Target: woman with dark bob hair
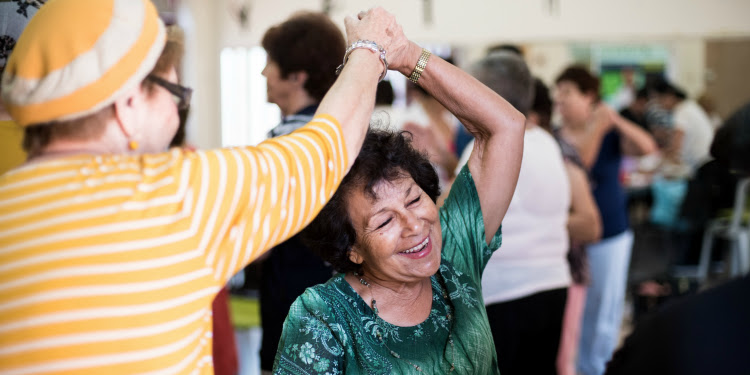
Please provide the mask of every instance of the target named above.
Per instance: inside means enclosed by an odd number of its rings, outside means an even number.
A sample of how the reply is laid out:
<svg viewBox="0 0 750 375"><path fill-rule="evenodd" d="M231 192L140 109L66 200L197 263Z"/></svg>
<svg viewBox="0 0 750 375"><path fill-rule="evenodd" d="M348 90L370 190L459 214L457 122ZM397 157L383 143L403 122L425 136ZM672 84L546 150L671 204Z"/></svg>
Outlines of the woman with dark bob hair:
<svg viewBox="0 0 750 375"><path fill-rule="evenodd" d="M619 334L626 288L633 234L629 228L626 193L620 181L620 165L624 155L642 156L656 151L656 143L646 131L624 118L601 101L599 97L599 79L582 66L571 66L564 70L556 80L555 105L561 120L559 136L566 142L574 146L583 164L589 170L594 198L602 219L602 231L601 240L586 247L590 278L583 315L578 360L578 372L587 375L601 375L617 344Z"/></svg>
<svg viewBox="0 0 750 375"><path fill-rule="evenodd" d="M395 373L460 374L499 374L496 352L481 293L481 275L492 253L499 248L501 240L500 225L510 202L518 177L523 148L524 116L498 94L468 74L410 42L406 53L419 63L415 73L401 70L449 109L477 139L468 163L459 173L443 206L438 208L435 201L440 194L437 175L426 156L413 149L411 134L371 130L367 135L361 152L337 191L305 233L309 245L340 272L326 283L308 289L294 303L286 320L274 367L274 374L339 374L344 373L391 374Z"/></svg>

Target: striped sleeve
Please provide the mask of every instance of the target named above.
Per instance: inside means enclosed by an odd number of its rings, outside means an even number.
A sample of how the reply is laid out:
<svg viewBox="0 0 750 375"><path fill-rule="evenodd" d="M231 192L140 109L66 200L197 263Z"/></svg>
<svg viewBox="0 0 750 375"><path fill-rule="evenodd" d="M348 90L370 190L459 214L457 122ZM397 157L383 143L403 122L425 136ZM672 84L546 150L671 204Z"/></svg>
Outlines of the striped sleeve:
<svg viewBox="0 0 750 375"><path fill-rule="evenodd" d="M347 160L341 128L335 119L322 115L294 133L253 147L194 152L177 150L155 155L78 155L28 164L0 176L0 374L54 374L211 373L211 303L217 291L233 273L268 249L304 227L332 195L344 175Z"/></svg>
<svg viewBox="0 0 750 375"><path fill-rule="evenodd" d="M268 140L255 147L196 152L191 159L191 185L196 187L193 206L201 220L202 243L198 247L205 250L206 261L215 271L215 278L224 281L264 252L303 229L315 216L332 196L344 176L347 160L341 127L333 117L323 115L315 118L308 124L289 135Z"/></svg>

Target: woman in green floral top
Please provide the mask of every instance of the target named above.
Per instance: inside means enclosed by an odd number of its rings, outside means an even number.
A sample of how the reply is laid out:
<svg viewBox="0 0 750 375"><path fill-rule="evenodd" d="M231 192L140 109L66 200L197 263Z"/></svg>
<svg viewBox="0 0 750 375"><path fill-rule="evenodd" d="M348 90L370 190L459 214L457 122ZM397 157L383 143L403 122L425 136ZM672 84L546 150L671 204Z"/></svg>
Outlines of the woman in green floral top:
<svg viewBox="0 0 750 375"><path fill-rule="evenodd" d="M392 374L396 373L457 374L498 374L497 360L481 292L481 274L490 256L501 244L500 225L512 196L520 168L525 118L501 97L466 73L436 56L431 56L418 83L452 112L477 137L471 158L456 179L443 206L439 210L435 203L439 193L437 175L427 159L412 148L408 134L370 131L361 152L333 198L306 231L309 244L341 273L325 283L308 289L293 305L285 323L274 366L274 374ZM415 65L423 51L416 44L408 42L408 53ZM413 73L407 69L398 69L406 75Z"/></svg>

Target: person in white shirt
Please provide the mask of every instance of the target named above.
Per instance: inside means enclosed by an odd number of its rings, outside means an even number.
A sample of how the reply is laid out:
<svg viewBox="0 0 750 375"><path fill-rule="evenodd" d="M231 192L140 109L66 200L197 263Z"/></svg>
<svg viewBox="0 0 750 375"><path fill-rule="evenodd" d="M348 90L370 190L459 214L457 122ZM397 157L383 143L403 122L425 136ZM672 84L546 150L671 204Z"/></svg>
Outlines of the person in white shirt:
<svg viewBox="0 0 750 375"><path fill-rule="evenodd" d="M492 256L482 277L482 292L496 347L500 372L505 375L535 373L554 373L567 294L571 279L566 255L569 247L567 224L571 200L570 186L560 148L551 134L533 123L527 122L522 163L517 185L503 224L503 249ZM473 69L475 77L504 97L520 112L527 114L532 104L534 89L534 81L523 59L513 53L501 51L492 53L478 62Z"/></svg>
<svg viewBox="0 0 750 375"><path fill-rule="evenodd" d="M693 171L708 159L710 146L713 139L714 129L709 117L703 109L693 100L688 98L683 90L665 81L660 81L655 84L653 88L657 95L657 99L660 105L672 113L675 130L672 139L672 148L679 151L679 161Z"/></svg>

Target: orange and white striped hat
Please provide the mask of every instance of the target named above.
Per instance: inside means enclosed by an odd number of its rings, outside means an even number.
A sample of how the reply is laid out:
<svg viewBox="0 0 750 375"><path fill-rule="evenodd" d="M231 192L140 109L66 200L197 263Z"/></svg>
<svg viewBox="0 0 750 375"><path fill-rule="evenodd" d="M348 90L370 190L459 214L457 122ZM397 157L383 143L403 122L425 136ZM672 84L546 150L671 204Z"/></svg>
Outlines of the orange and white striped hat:
<svg viewBox="0 0 750 375"><path fill-rule="evenodd" d="M166 38L165 28L151 0L51 0L41 7L22 33L10 57L2 78L2 96L7 110L18 124L24 126L55 121L76 119L95 112L111 104L124 92L138 84L152 71L164 47Z"/></svg>

